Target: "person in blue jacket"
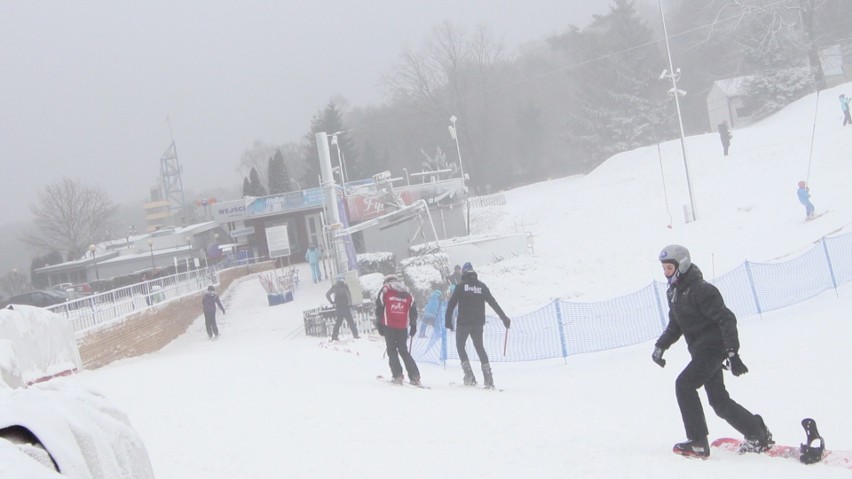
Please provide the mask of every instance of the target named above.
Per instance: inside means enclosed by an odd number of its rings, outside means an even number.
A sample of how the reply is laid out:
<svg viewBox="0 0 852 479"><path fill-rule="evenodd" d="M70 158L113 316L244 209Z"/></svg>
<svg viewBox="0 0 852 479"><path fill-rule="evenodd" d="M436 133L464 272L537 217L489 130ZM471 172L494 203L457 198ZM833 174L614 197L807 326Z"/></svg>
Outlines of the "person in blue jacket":
<svg viewBox="0 0 852 479"><path fill-rule="evenodd" d="M319 250L315 244L311 243L305 255L305 259L310 265L313 283L315 284L322 280L322 277L319 265L321 254Z"/></svg>
<svg viewBox="0 0 852 479"><path fill-rule="evenodd" d="M799 181L798 184L797 196L801 204L805 206L806 212L806 220L814 218L815 206L811 203L810 198L809 188L805 181Z"/></svg>
<svg viewBox="0 0 852 479"><path fill-rule="evenodd" d="M442 294L440 290L434 290L431 294L425 306L421 320L421 325L419 337L423 338L427 336L425 331L427 326L432 326L433 331L437 331L437 320L442 302Z"/></svg>
<svg viewBox="0 0 852 479"><path fill-rule="evenodd" d="M850 115L850 102L852 102L852 98L847 98L844 94L840 94L839 97L841 110L844 116L843 126L846 126L848 124L852 124L852 115Z"/></svg>

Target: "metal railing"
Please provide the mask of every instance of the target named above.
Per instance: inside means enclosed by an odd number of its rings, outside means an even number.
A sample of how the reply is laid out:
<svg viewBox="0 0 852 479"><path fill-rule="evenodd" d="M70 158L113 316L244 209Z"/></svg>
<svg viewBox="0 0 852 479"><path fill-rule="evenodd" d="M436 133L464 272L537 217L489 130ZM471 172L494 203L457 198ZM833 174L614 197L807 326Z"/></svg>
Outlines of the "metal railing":
<svg viewBox="0 0 852 479"><path fill-rule="evenodd" d="M71 322L76 334L81 335L93 329L126 317L131 314L150 308L156 307L164 302L203 291L211 284L218 284L218 271L212 267L188 271L154 279L105 292L99 293L64 303L52 306L47 309L64 317Z"/></svg>

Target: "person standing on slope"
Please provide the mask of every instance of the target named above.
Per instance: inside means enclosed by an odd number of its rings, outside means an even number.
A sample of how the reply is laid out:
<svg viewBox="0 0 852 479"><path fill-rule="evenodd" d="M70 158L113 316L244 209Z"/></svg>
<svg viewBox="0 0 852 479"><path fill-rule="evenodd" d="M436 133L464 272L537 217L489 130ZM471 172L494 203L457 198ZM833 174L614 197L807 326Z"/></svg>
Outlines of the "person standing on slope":
<svg viewBox="0 0 852 479"><path fill-rule="evenodd" d="M462 270L461 283L456 286L448 302L445 317L445 325L448 330L453 330L453 312L458 304L456 343L458 353L464 373L464 385L476 385L476 379L474 375L465 349L467 338L471 337L481 364L484 380L484 386L489 389L494 387L492 372L489 361L483 342L483 333L485 322L485 303L487 302L498 315L507 329L510 327L510 320L500 307L485 284L478 280L478 276L472 266L469 262L463 265Z"/></svg>
<svg viewBox="0 0 852 479"><path fill-rule="evenodd" d="M202 297L202 305L205 318L205 322L208 339L213 340L218 339L219 333L216 321L216 307L218 306L224 315L225 314L225 310L217 294L216 294L214 286L210 285Z"/></svg>
<svg viewBox="0 0 852 479"><path fill-rule="evenodd" d="M385 338L386 346L393 382L400 384L404 381L403 370L400 361L401 357L409 377L410 383L417 386L421 385L419 370L406 345L407 337L416 335L417 312L414 299L395 275L389 275L385 277L383 286L378 295L375 304L375 312L377 320L377 329L380 335Z"/></svg>
<svg viewBox="0 0 852 479"><path fill-rule="evenodd" d="M799 181L798 184L797 196L801 204L805 206L806 212L806 220L813 218L815 213L815 208L810 199L810 195L809 188L805 181Z"/></svg>
<svg viewBox="0 0 852 479"><path fill-rule="evenodd" d="M315 284L322 281L322 273L321 275L319 264L321 256L321 253L315 244L311 243L308 248L306 252L305 259L310 265L313 283Z"/></svg>
<svg viewBox="0 0 852 479"><path fill-rule="evenodd" d="M668 245L658 255L668 282L667 298L669 309L669 320L667 326L655 344L652 360L661 367L666 367L663 353L681 337L685 338L691 359L676 380L675 391L688 441L675 444L672 451L678 454L706 458L710 454L706 420L697 390L703 385L710 405L717 415L745 436L742 452L763 452L774 444L771 434L760 415L753 414L732 399L725 387L722 368L728 369L737 377L749 371L738 355L739 345L736 316L725 306L722 296L715 286L705 281L699 268L691 262L689 251L681 245Z"/></svg>
<svg viewBox="0 0 852 479"><path fill-rule="evenodd" d="M350 290L346 284L342 275L339 275L331 288L327 291L326 296L327 300L335 307L335 312L336 318L332 333L331 341L337 341L339 336L339 331L342 324L345 319L352 333L354 339L359 339L359 334L353 318L351 309L352 303Z"/></svg>

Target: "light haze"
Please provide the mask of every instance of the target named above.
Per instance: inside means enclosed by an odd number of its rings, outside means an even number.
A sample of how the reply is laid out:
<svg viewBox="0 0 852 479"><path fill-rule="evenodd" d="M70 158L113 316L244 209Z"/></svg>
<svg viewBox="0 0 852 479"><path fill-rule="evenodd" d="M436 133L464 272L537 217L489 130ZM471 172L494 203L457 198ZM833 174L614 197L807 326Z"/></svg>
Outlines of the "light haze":
<svg viewBox="0 0 852 479"><path fill-rule="evenodd" d="M483 23L510 49L589 22L593 13L606 13L609 1L581 2L546 0L495 3L484 0L458 1L268 1L251 0L239 2L154 0L145 2L65 1L25 2L0 1L0 160L5 170L0 186L13 205L4 212L5 221L26 220L36 192L65 176L103 188L117 202L146 200L150 186L158 183L159 161L174 137L183 169L183 185L189 190L242 185L236 170L242 153L258 139L271 145L297 140L310 130L310 118L333 98L340 96L354 106L378 105L382 100L379 79L390 70L405 45L418 48L434 26L446 20L469 31Z"/></svg>

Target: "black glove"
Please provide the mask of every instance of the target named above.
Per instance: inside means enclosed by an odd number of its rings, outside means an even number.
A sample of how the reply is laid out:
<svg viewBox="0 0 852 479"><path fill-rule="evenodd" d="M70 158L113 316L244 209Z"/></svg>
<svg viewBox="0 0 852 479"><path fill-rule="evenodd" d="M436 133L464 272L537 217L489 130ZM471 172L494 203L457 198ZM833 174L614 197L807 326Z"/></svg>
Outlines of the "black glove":
<svg viewBox="0 0 852 479"><path fill-rule="evenodd" d="M409 334L411 337L415 336L415 335L417 331L416 325L411 325L410 328Z"/></svg>
<svg viewBox="0 0 852 479"><path fill-rule="evenodd" d="M510 318L506 317L502 318L501 318L504 325L506 329L510 328L511 321Z"/></svg>
<svg viewBox="0 0 852 479"><path fill-rule="evenodd" d="M731 371L734 376L737 377L747 373L748 369L744 364L736 351L732 350L728 350L727 357L723 365L724 368Z"/></svg>
<svg viewBox="0 0 852 479"><path fill-rule="evenodd" d="M376 326L378 334L381 336L384 336L385 332L385 327L380 321Z"/></svg>
<svg viewBox="0 0 852 479"><path fill-rule="evenodd" d="M664 350L659 347L655 347L655 348L652 354L652 360L661 367L665 367L667 361L663 357Z"/></svg>
<svg viewBox="0 0 852 479"><path fill-rule="evenodd" d="M451 330L449 331L454 331L452 320L451 317L450 319L446 319L445 324L446 329Z"/></svg>

